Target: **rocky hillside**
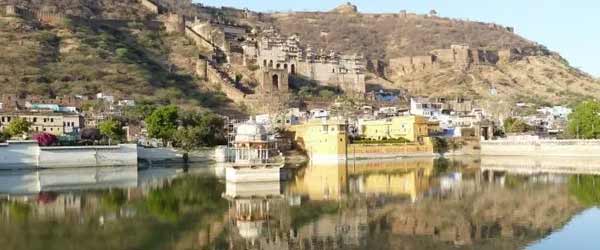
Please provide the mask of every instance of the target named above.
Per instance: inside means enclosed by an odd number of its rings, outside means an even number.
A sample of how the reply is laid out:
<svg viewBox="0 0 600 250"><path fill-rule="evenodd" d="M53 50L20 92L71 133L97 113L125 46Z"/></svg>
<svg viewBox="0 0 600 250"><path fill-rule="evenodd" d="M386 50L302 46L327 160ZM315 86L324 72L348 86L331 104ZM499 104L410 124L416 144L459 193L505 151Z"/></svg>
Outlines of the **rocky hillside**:
<svg viewBox="0 0 600 250"><path fill-rule="evenodd" d="M406 88L411 94L424 95L454 95L471 96L485 100L506 100L507 104L516 100L543 103L569 103L583 98L600 97L600 82L586 74L573 68L559 54L545 50L543 46L517 35L512 28L490 23L476 22L439 17L435 13L424 15L402 12L391 14L360 14L353 5L343 5L329 12L276 13L271 15L267 25L273 25L286 34L299 33L304 43L315 47L329 49L349 53L360 53L371 59L377 59L386 62L386 70L385 77L394 84L381 84L388 88ZM467 67L444 64L435 64L433 69L417 71L405 74L395 71L398 66L393 59L409 56L429 56L433 50L448 49L454 44L466 45L473 48L495 51L514 48L525 48L535 51L504 64L496 63Z"/></svg>
<svg viewBox="0 0 600 250"><path fill-rule="evenodd" d="M64 1L18 1L22 9L30 11L46 10L60 14L69 14L64 18L49 19L48 23L23 15L18 16L0 15L0 59L0 87L4 93L32 94L45 96L68 95L92 95L99 92L105 92L118 96L156 103L171 104L192 108L201 107L229 113L237 108L218 89L197 78L194 72L197 55L203 52L181 34L168 34L155 16L144 9L137 0ZM51 2L56 5L47 5Z"/></svg>

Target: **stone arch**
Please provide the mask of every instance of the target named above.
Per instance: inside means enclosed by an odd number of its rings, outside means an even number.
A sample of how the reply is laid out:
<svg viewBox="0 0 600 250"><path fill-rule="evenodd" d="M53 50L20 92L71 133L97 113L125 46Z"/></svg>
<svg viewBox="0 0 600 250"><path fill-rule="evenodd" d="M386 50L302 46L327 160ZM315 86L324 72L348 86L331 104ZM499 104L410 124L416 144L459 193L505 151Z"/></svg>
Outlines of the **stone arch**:
<svg viewBox="0 0 600 250"><path fill-rule="evenodd" d="M279 75L275 74L274 75L273 73L272 78L273 89L279 89Z"/></svg>
<svg viewBox="0 0 600 250"><path fill-rule="evenodd" d="M279 69L281 66L281 64L279 63L276 64L276 69Z"/></svg>
<svg viewBox="0 0 600 250"><path fill-rule="evenodd" d="M291 64L290 70L291 74L295 74L296 73L296 69L294 64Z"/></svg>

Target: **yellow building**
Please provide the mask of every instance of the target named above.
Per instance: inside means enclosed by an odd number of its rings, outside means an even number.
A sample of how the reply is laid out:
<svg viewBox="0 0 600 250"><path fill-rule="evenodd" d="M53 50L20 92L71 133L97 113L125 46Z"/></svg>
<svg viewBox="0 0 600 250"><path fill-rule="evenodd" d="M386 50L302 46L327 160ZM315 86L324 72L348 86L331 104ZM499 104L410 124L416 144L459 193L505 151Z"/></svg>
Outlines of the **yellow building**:
<svg viewBox="0 0 600 250"><path fill-rule="evenodd" d="M427 137L432 133L439 131L439 123L435 122L430 122L426 117L420 116L399 116L379 120L361 121L359 125L362 136L366 139L376 140L389 139L398 139L403 138L411 142L420 141L422 138Z"/></svg>
<svg viewBox="0 0 600 250"><path fill-rule="evenodd" d="M73 113L45 112L12 112L8 113L0 113L0 131L3 131L11 121L17 118L22 118L31 123L30 132L34 133L47 132L59 136L65 134L65 133L78 132L83 123L83 119L79 114Z"/></svg>
<svg viewBox="0 0 600 250"><path fill-rule="evenodd" d="M347 135L345 122L337 120L312 120L300 125L294 125L290 127L290 130L295 133L294 140L302 149L306 151L310 159L313 160L329 162L337 162L337 161L346 159Z"/></svg>

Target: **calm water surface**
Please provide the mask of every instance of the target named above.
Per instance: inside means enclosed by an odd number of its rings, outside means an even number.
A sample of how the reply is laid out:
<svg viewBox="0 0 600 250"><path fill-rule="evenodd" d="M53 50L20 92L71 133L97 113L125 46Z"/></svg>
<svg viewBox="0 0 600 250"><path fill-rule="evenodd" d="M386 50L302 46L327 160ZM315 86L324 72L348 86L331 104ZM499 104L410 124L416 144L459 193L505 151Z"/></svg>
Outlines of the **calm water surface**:
<svg viewBox="0 0 600 250"><path fill-rule="evenodd" d="M293 171L289 180L283 182L234 184L221 179L222 169L210 166L170 167L139 170L135 167L0 172L0 249L290 249L528 249L532 250L555 249L600 249L600 210L594 207L600 203L600 175L592 171L574 170L574 166L590 166L591 161L492 158L474 159L465 158L458 160L417 159L309 166Z"/></svg>

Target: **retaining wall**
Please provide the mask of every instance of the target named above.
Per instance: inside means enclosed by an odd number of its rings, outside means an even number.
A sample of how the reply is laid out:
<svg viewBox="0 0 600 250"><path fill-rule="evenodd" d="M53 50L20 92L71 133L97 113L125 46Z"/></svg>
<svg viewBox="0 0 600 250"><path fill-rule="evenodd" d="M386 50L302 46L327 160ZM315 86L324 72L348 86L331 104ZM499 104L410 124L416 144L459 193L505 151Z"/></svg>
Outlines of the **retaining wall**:
<svg viewBox="0 0 600 250"><path fill-rule="evenodd" d="M137 145L133 144L121 144L113 146L85 146L63 147L41 147L34 141L22 141L24 142L9 141L8 143L0 144L0 169L35 168L55 168L78 167L111 166L120 166L137 165L138 154L137 153Z"/></svg>
<svg viewBox="0 0 600 250"><path fill-rule="evenodd" d="M556 156L579 157L600 157L600 140L533 140L529 141L525 140L498 140L496 141L481 141L481 155L500 156Z"/></svg>

